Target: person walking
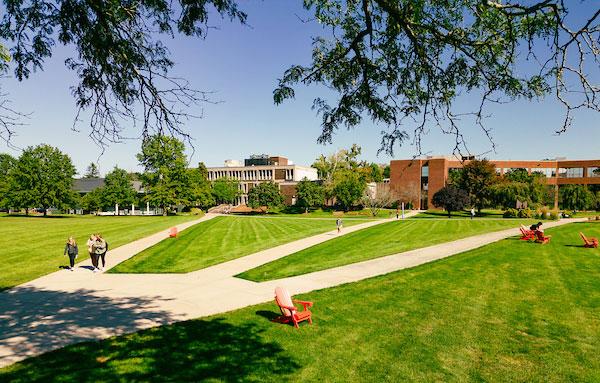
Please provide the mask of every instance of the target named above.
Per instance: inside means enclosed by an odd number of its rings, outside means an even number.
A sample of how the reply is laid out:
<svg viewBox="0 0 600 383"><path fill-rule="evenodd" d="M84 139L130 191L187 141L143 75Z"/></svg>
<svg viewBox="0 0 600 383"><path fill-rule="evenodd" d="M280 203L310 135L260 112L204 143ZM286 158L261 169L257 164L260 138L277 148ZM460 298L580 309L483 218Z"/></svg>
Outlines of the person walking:
<svg viewBox="0 0 600 383"><path fill-rule="evenodd" d="M341 233L341 229L343 224L341 218L339 218L336 220L337 232L338 234Z"/></svg>
<svg viewBox="0 0 600 383"><path fill-rule="evenodd" d="M95 249L96 235L92 234L86 243L88 252L92 263L94 273L95 272L97 271L98 262L98 258L96 255Z"/></svg>
<svg viewBox="0 0 600 383"><path fill-rule="evenodd" d="M475 216L475 211L474 207L472 207L470 212L471 214L471 220L473 220Z"/></svg>
<svg viewBox="0 0 600 383"><path fill-rule="evenodd" d="M78 255L78 247L74 238L73 237L69 237L67 241L64 250L64 254L62 255L68 255L70 264L70 271L74 271L74 267L75 261Z"/></svg>
<svg viewBox="0 0 600 383"><path fill-rule="evenodd" d="M97 259L96 261L98 265L100 260L102 261L102 267L99 269L103 271L106 266L106 254L108 250L108 244L101 234L97 234L94 248L95 246L95 251Z"/></svg>

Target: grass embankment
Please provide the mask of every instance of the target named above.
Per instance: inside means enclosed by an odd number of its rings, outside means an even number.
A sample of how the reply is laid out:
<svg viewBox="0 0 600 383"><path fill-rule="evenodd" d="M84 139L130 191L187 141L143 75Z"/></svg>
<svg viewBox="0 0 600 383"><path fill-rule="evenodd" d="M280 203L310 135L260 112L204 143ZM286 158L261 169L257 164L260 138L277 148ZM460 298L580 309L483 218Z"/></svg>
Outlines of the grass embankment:
<svg viewBox="0 0 600 383"><path fill-rule="evenodd" d="M98 342L83 343L37 357L0 370L0 380L15 382L47 381L76 382L149 381L245 381L278 382L301 379L308 382L431 382L586 382L599 381L600 367L600 249L582 249L578 233L600 237L600 224L573 224L546 231L554 237L548 245L541 245L510 239L436 262L359 282L314 292L296 297L316 302L313 310L314 324L296 328L267 321L279 311L272 302L220 315L147 330Z"/></svg>
<svg viewBox="0 0 600 383"><path fill-rule="evenodd" d="M63 256L64 246L68 237L73 235L79 246L80 255L76 261L81 261L89 258L84 244L92 233L102 233L113 248L144 237L178 224L198 218L194 216L147 217L129 216L114 217L108 216L61 216L44 218L40 217L4 216L0 218L0 290L17 285L54 271L58 270L59 265L68 265L68 258Z"/></svg>
<svg viewBox="0 0 600 383"><path fill-rule="evenodd" d="M410 220L390 222L349 234L314 246L242 273L238 277L254 281L263 281L298 275L371 259L454 240L483 233L516 227L526 220L471 220L457 219L435 220Z"/></svg>
<svg viewBox="0 0 600 383"><path fill-rule="evenodd" d="M156 245L140 253L110 270L113 273L180 273L189 272L234 259L302 238L336 229L335 219L302 219L266 217L218 217L199 224L181 233L177 238L164 240ZM362 220L346 220L343 225L349 226L363 222Z"/></svg>

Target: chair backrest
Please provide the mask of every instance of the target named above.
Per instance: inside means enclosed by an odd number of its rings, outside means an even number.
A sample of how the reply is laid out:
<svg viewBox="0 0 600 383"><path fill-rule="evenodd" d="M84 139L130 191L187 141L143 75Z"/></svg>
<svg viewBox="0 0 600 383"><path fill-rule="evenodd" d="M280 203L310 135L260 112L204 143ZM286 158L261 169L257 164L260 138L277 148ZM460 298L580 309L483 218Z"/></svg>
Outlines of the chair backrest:
<svg viewBox="0 0 600 383"><path fill-rule="evenodd" d="M579 233L581 237L586 244L589 244L589 241L588 240L582 232Z"/></svg>
<svg viewBox="0 0 600 383"><path fill-rule="evenodd" d="M525 235L527 233L527 229L522 225L520 225L520 230L523 235Z"/></svg>
<svg viewBox="0 0 600 383"><path fill-rule="evenodd" d="M172 237L176 237L178 233L177 227L174 227L170 228L169 232L169 236Z"/></svg>
<svg viewBox="0 0 600 383"><path fill-rule="evenodd" d="M280 306L294 307L293 302L289 293L285 288L281 287L276 287L275 292L275 298L277 303L281 308L283 314L287 316L292 316L292 312L288 309Z"/></svg>

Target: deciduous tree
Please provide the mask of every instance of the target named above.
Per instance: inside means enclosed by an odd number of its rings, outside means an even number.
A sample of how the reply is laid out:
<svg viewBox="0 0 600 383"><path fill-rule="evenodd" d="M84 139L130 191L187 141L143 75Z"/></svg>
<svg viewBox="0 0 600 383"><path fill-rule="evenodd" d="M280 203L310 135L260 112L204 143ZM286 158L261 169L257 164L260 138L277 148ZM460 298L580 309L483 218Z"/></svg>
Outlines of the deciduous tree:
<svg viewBox="0 0 600 383"><path fill-rule="evenodd" d="M468 193L464 190L458 188L452 185L449 185L444 187L439 190L433 195L432 202L434 206L444 208L448 213L448 217L451 218L451 213L454 211L458 211L462 210L470 203L470 199Z"/></svg>
<svg viewBox="0 0 600 383"><path fill-rule="evenodd" d="M131 179L126 170L115 167L110 173L106 174L104 187L102 189L102 199L107 206L115 206L116 203L120 206L129 205L136 202L137 193L136 192L132 185ZM117 215L119 215L119 211L116 211Z"/></svg>
<svg viewBox="0 0 600 383"><path fill-rule="evenodd" d="M241 191L239 189L239 185L238 181L224 177L216 180L212 183L212 193L216 202L219 203L233 204L237 198L241 195Z"/></svg>
<svg viewBox="0 0 600 383"><path fill-rule="evenodd" d="M29 209L33 207L42 209L45 217L49 207L62 208L72 206L76 198L72 189L73 177L76 171L69 156L62 153L59 149L45 144L34 147L29 147L23 151L16 163L11 178L11 186L10 203L12 207Z"/></svg>
<svg viewBox="0 0 600 383"><path fill-rule="evenodd" d="M253 187L248 193L248 205L253 208L265 207L265 213L267 213L270 208L282 206L283 201L283 197L280 192L278 185L271 181L263 182Z"/></svg>
<svg viewBox="0 0 600 383"><path fill-rule="evenodd" d="M495 166L486 159L481 160L472 160L465 164L455 184L458 188L467 192L473 205L477 208L478 212L481 212L481 209L488 206L491 202L490 197L490 189L498 180L495 170Z"/></svg>
<svg viewBox="0 0 600 383"><path fill-rule="evenodd" d="M305 212L308 213L309 208L317 206L322 205L324 201L324 191L323 187L315 182L310 181L306 178L303 179L296 184L297 205L305 208Z"/></svg>
<svg viewBox="0 0 600 383"><path fill-rule="evenodd" d="M340 205L345 211L347 211L358 202L359 202L365 191L366 187L366 182L357 171L347 170L338 174L336 178L333 190L333 194L336 199L336 203Z"/></svg>
<svg viewBox="0 0 600 383"><path fill-rule="evenodd" d="M581 185L564 185L559 188L560 205L561 205L563 209L580 210L585 210L590 207L593 206L595 201L594 194L588 190L585 186Z"/></svg>

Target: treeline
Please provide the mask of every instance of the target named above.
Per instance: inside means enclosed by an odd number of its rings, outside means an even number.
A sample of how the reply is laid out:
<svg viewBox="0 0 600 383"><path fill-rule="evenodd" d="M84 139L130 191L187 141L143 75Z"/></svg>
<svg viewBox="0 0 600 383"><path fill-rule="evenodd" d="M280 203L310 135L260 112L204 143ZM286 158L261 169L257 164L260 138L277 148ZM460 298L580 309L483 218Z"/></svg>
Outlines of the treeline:
<svg viewBox="0 0 600 383"><path fill-rule="evenodd" d="M448 212L457 211L472 206L479 211L484 208L498 208L513 212L519 204L524 211L547 210L546 206L553 206L555 197L555 186L546 183L546 177L543 173L534 171L529 174L527 170L522 168L512 169L502 175L496 173L495 166L486 159L469 161L463 168L450 171L447 186L438 191L432 198L433 206L445 208ZM588 187L581 185L561 185L559 189L559 208L565 210L575 210L600 209L600 190L595 186Z"/></svg>
<svg viewBox="0 0 600 383"><path fill-rule="evenodd" d="M205 209L220 204L232 204L241 194L238 180L224 178L209 182L207 170L202 162L196 167L189 167L183 142L173 137L158 135L145 138L136 157L145 170L141 173L130 173L118 167L106 174L103 185L82 196L72 189L76 170L69 156L57 148L44 144L26 148L18 158L5 154L0 154L0 210L25 210L27 215L32 208L41 209L45 216L49 208L55 208L60 210L77 209L93 212L119 207L149 205L163 209L163 215L176 206ZM327 157L320 156L313 165L318 170L322 183L303 180L297 186L297 205L306 209L334 202L346 211L356 205L369 205L380 206L382 202L365 200L367 182L382 182L384 176L389 176L389 168L359 160L361 149L355 144L348 150L341 150ZM248 196L248 205L253 208L262 207L268 209L281 206L284 198L276 183L264 182L250 189ZM83 178L93 179L99 177L98 167L92 162L87 169ZM141 181L142 193L133 188L133 181Z"/></svg>

